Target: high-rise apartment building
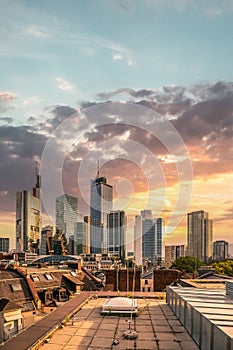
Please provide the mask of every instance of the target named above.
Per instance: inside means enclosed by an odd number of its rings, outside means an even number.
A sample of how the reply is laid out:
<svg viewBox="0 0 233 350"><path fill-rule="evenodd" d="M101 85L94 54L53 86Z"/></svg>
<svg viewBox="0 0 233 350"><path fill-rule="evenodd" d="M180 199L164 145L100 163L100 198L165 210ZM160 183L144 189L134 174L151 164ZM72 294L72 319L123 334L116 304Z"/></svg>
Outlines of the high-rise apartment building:
<svg viewBox="0 0 233 350"><path fill-rule="evenodd" d="M185 245L172 245L168 246L165 246L165 266L166 268L170 268L173 262L180 257L184 257L185 255Z"/></svg>
<svg viewBox="0 0 233 350"><path fill-rule="evenodd" d="M135 260L137 265L143 264L145 261L149 261L153 264L160 264L162 256L162 218L153 219L151 210L142 210L141 215L135 216L134 239L134 244Z"/></svg>
<svg viewBox="0 0 233 350"><path fill-rule="evenodd" d="M218 240L213 243L213 260L222 261L228 258L228 242L224 240Z"/></svg>
<svg viewBox="0 0 233 350"><path fill-rule="evenodd" d="M193 212L189 213L188 212L187 233L188 249L187 253L192 256L198 258L203 262L207 262L212 256L213 234L213 225L212 220L208 218L208 213L202 210Z"/></svg>
<svg viewBox="0 0 233 350"><path fill-rule="evenodd" d="M125 212L123 211L111 211L108 215L107 219L108 233L108 252L112 255L116 256L123 262L125 261L126 247L126 219Z"/></svg>
<svg viewBox="0 0 233 350"><path fill-rule="evenodd" d="M99 177L99 170L96 178L91 181L90 206L90 231L91 249L91 253L107 253L108 247L108 241L107 220L107 216L112 209L113 189L111 185L107 184L107 181L105 177Z"/></svg>
<svg viewBox="0 0 233 350"><path fill-rule="evenodd" d="M10 238L0 237L0 252L4 252L7 253L9 252L10 244Z"/></svg>
<svg viewBox="0 0 233 350"><path fill-rule="evenodd" d="M39 249L40 236L41 232L41 204L40 197L41 179L37 172L36 177L36 184L33 189L32 194L28 191L25 190L21 192L16 192L16 250L20 252L21 251L34 252L38 253Z"/></svg>
<svg viewBox="0 0 233 350"><path fill-rule="evenodd" d="M77 222L78 218L78 198L67 194L65 194L56 198L56 229L64 235L65 235L66 239L68 240L70 236L74 235L74 224Z"/></svg>

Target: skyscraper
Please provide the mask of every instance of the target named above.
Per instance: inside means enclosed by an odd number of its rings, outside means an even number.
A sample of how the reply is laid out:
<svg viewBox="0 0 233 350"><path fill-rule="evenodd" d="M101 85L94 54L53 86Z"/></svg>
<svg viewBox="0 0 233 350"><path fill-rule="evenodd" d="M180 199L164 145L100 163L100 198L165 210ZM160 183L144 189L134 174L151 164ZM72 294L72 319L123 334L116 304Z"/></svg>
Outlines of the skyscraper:
<svg viewBox="0 0 233 350"><path fill-rule="evenodd" d="M4 238L4 237L2 238L1 236L0 241L0 252L4 252L7 253L9 252L10 244L9 246L10 238Z"/></svg>
<svg viewBox="0 0 233 350"><path fill-rule="evenodd" d="M168 246L165 246L165 264L166 268L170 268L173 262L180 257L184 257L185 255L185 245L172 245Z"/></svg>
<svg viewBox="0 0 233 350"><path fill-rule="evenodd" d="M41 231L41 207L40 194L41 180L40 175L36 172L36 184L33 189L32 194L28 191L25 190L21 192L16 192L16 250L18 251L37 252L38 254L39 248L40 237Z"/></svg>
<svg viewBox="0 0 233 350"><path fill-rule="evenodd" d="M135 260L137 265L142 264L146 260L150 260L154 264L160 264L162 255L162 218L153 219L151 210L143 210L140 215L136 216L135 220L134 237L134 242Z"/></svg>
<svg viewBox="0 0 233 350"><path fill-rule="evenodd" d="M208 213L202 210L198 211L195 211L188 214L187 230L188 238L187 236L188 246L188 251L187 249L188 255L198 258L203 262L207 262L212 256L213 232L213 225L212 221L208 217Z"/></svg>
<svg viewBox="0 0 233 350"><path fill-rule="evenodd" d="M107 219L108 213L112 210L113 190L112 186L108 184L105 177L99 177L99 170L95 179L91 180L90 207L90 233L91 249L91 253L107 253L108 245Z"/></svg>
<svg viewBox="0 0 233 350"><path fill-rule="evenodd" d="M124 211L111 211L108 215L108 252L112 255L117 256L123 263L125 260L125 237L126 217Z"/></svg>
<svg viewBox="0 0 233 350"><path fill-rule="evenodd" d="M79 221L75 223L74 242L74 255L87 254L88 252L87 246L88 242L88 223Z"/></svg>
<svg viewBox="0 0 233 350"><path fill-rule="evenodd" d="M44 227L43 226L41 233L41 245L40 254L43 255L48 255L52 253L52 246L53 230L53 226L49 225Z"/></svg>
<svg viewBox="0 0 233 350"><path fill-rule="evenodd" d="M78 198L72 196L67 194L65 194L56 198L56 227L58 231L65 235L66 239L68 240L70 236L74 235L74 225L78 218Z"/></svg>
<svg viewBox="0 0 233 350"><path fill-rule="evenodd" d="M224 260L228 258L228 242L224 240L218 240L213 243L213 260L223 261Z"/></svg>

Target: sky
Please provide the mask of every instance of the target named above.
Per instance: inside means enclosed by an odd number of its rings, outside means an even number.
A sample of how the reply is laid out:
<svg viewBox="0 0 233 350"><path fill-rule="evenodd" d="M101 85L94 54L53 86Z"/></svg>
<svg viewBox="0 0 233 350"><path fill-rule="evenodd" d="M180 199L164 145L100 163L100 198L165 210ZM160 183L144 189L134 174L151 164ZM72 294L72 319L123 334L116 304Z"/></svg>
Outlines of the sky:
<svg viewBox="0 0 233 350"><path fill-rule="evenodd" d="M96 175L96 161L100 160L101 172L114 187L114 208L127 210L131 231L134 216L144 209L151 209L155 216L162 215L164 219L164 244L186 244L186 212L205 209L214 221L214 240L225 239L232 243L233 190L231 185L233 180L233 148L232 144L233 128L233 1L215 0L196 1L188 0L55 0L0 0L0 77L0 236L14 238L15 226L15 192L34 187L35 160L41 163L43 206L43 224L53 222L55 197L65 192L79 197L80 212L88 213L90 179Z"/></svg>

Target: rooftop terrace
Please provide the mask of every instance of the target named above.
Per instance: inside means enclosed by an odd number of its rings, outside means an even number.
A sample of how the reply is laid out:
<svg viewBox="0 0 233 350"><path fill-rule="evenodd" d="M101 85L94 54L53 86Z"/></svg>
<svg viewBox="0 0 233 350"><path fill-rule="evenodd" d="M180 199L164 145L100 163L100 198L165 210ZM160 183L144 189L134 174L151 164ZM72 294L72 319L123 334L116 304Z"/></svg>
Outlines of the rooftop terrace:
<svg viewBox="0 0 233 350"><path fill-rule="evenodd" d="M132 329L138 333L137 339L125 339L124 334L127 330L131 319L130 316L112 315L101 315L102 306L109 297L116 296L118 293L108 292L98 292L93 295L93 292L84 292L62 305L57 309L6 343L0 348L6 350L30 350L89 350L112 349L118 350L122 349L159 350L195 350L199 349L173 312L159 294L156 299L155 293L135 293L138 305L139 313L138 317L132 317Z"/></svg>

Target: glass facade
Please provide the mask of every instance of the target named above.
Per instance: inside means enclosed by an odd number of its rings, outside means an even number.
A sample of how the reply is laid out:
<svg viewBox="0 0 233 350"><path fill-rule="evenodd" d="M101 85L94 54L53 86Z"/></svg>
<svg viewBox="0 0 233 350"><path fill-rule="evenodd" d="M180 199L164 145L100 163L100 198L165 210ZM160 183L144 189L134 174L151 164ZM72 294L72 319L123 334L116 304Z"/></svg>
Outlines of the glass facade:
<svg viewBox="0 0 233 350"><path fill-rule="evenodd" d="M197 211L188 213L188 228L187 226L188 232L188 255L198 258L203 262L207 262L212 256L212 246L213 242L212 225L213 227L212 221L208 217L208 212L202 211Z"/></svg>
<svg viewBox="0 0 233 350"><path fill-rule="evenodd" d="M119 258L123 263L125 259L125 229L126 221L125 212L123 211L113 211L108 214L108 252L112 255L119 257Z"/></svg>
<svg viewBox="0 0 233 350"><path fill-rule="evenodd" d="M56 198L56 227L58 231L65 235L68 240L70 236L74 235L74 225L78 218L78 198L72 196L67 194L62 195Z"/></svg>
<svg viewBox="0 0 233 350"><path fill-rule="evenodd" d="M112 209L113 191L112 186L108 185L105 177L98 177L91 181L90 212L90 233L91 253L107 253L108 247L108 241L107 220L107 216Z"/></svg>

